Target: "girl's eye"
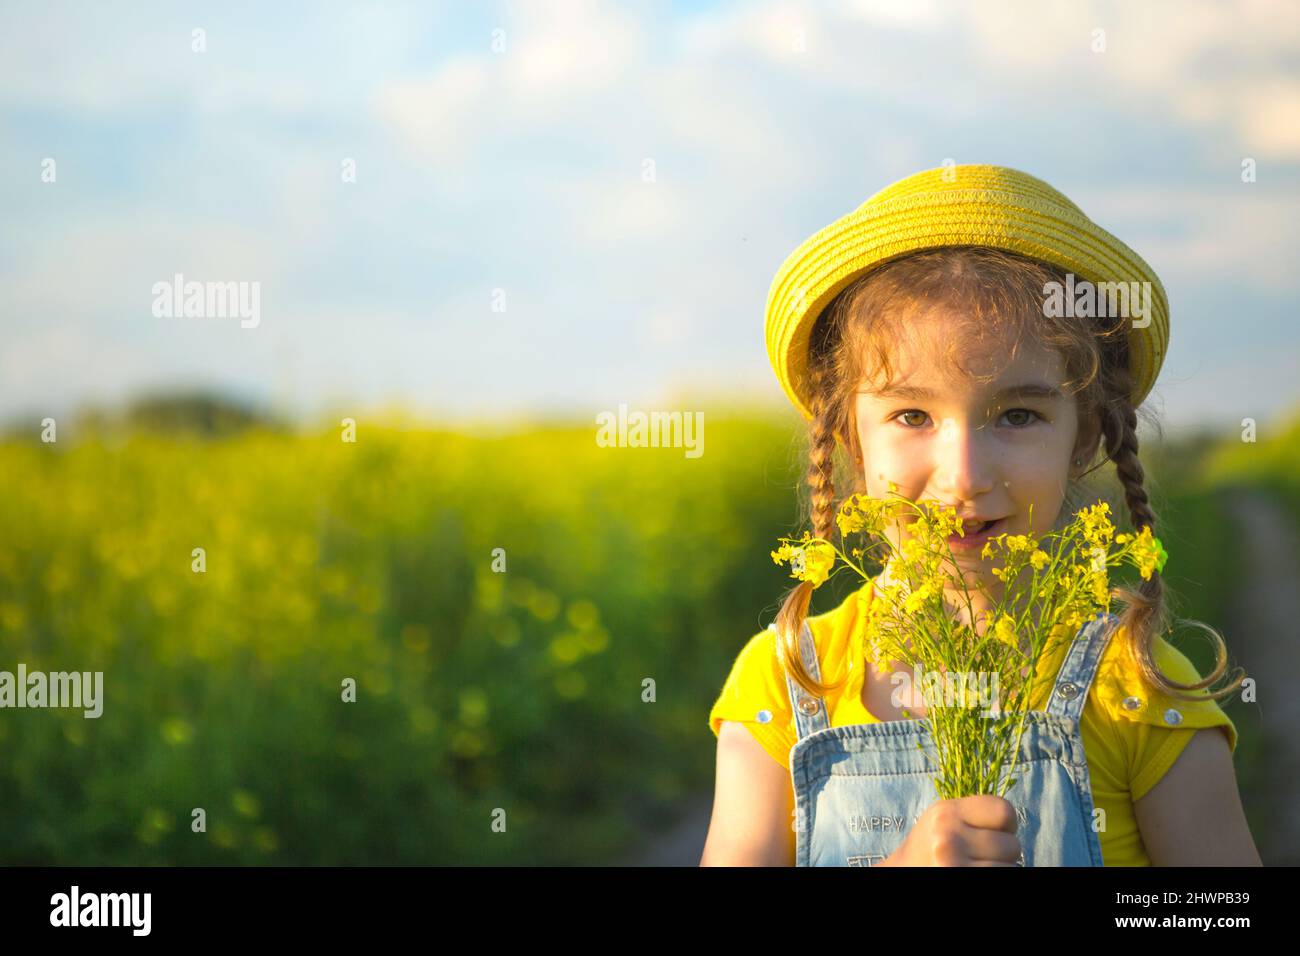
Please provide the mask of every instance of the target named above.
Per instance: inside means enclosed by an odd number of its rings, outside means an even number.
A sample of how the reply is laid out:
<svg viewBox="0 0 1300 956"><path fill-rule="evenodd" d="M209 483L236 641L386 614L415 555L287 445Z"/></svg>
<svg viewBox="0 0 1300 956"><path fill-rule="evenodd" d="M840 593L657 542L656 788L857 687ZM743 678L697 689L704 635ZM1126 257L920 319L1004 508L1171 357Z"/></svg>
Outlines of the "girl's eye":
<svg viewBox="0 0 1300 956"><path fill-rule="evenodd" d="M1009 409L1005 414L1008 415L1013 415L1017 413L1023 413L1028 416L1032 416L1023 421L1018 425L1013 427L1024 427L1033 423L1034 420L1042 417L1032 410L1024 408Z"/></svg>
<svg viewBox="0 0 1300 956"><path fill-rule="evenodd" d="M899 412L892 418L903 421L908 428L918 429L924 425L924 418L928 417L925 412L913 409ZM1026 408L1015 408L1003 413L1008 416L1022 413L1030 417L1026 419L1011 423L1013 428L1022 428L1032 424L1035 419L1042 418L1038 413ZM905 421L906 416L922 416L922 421L917 422Z"/></svg>
<svg viewBox="0 0 1300 956"><path fill-rule="evenodd" d="M898 413L893 417L901 420L907 416L918 415L925 417L927 413L917 410L905 410ZM908 422L903 423L913 428L919 428L925 422L918 422L914 423Z"/></svg>

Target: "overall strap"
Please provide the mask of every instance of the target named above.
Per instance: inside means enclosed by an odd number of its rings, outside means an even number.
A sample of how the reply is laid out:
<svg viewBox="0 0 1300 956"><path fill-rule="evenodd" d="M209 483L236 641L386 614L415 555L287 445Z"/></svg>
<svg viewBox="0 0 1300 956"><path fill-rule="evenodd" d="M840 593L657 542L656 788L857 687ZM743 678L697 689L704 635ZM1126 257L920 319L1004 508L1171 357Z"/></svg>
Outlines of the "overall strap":
<svg viewBox="0 0 1300 956"><path fill-rule="evenodd" d="M1048 713L1079 719L1085 706L1087 695L1101 657L1118 621L1117 615L1099 611L1096 617L1086 622L1077 634L1057 675L1056 681L1045 709Z"/></svg>
<svg viewBox="0 0 1300 956"><path fill-rule="evenodd" d="M798 739L802 739L810 734L827 728L829 724L824 698L811 696L787 673L786 678L789 697L793 711ZM799 637L800 654L805 668L815 681L821 682L820 671L815 642L806 619ZM775 623L768 626L770 630L777 631Z"/></svg>

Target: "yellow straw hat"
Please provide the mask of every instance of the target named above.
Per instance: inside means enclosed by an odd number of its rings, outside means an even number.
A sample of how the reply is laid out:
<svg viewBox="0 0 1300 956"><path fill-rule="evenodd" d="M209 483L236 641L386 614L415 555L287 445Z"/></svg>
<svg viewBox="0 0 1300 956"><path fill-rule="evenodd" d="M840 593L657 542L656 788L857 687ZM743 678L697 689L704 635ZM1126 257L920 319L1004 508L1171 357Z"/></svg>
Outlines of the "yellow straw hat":
<svg viewBox="0 0 1300 956"><path fill-rule="evenodd" d="M805 418L811 418L807 373L810 332L824 309L849 284L882 264L910 253L946 246L987 246L1003 249L1053 264L1089 283L1150 283L1151 309L1144 326L1130 325L1129 338L1134 408L1149 394L1167 351L1169 335L1168 306L1165 290L1150 266L1125 244L1094 223L1065 196L1041 180L1011 168L989 165L950 165L913 174L881 190L856 209L803 241L784 261L770 287L766 309L766 339L769 359L785 392Z"/></svg>

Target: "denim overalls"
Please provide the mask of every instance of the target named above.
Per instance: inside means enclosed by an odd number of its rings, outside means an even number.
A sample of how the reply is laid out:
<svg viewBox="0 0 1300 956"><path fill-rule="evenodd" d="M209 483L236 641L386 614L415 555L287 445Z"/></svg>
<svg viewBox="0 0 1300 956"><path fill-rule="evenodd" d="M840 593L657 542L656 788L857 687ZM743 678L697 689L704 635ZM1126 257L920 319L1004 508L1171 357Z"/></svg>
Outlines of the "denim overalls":
<svg viewBox="0 0 1300 956"><path fill-rule="evenodd" d="M789 755L795 796L796 866L870 866L882 861L902 844L907 831L926 808L939 800L933 781L938 768L937 755L926 720L916 719L830 727L824 699L811 697L787 675L798 738ZM1078 632L1060 668L1045 711L1030 711L1025 717L1015 783L1004 795L1017 809L1017 835L1022 847L1019 866L1103 866L1099 838L1093 826L1093 800L1079 722L1099 660L1118 619L1101 611ZM800 637L802 660L814 679L821 680L814 640L806 621Z"/></svg>

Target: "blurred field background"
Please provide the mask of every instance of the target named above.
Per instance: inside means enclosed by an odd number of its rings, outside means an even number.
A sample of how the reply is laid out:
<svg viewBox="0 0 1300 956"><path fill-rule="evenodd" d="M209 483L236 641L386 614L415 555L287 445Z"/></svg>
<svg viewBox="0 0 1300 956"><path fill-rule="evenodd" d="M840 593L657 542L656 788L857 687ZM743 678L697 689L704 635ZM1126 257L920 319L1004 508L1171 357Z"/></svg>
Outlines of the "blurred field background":
<svg viewBox="0 0 1300 956"><path fill-rule="evenodd" d="M707 418L705 455L688 460L679 449L600 449L586 423L474 435L434 429L392 413L358 417L356 443L345 443L335 422L298 432L206 398L140 401L126 414L61 423L57 443L41 443L34 424L10 432L0 445L0 669L104 671L104 715L86 720L79 710L11 710L0 721L0 864L593 864L653 859L687 807L698 808L711 792L715 743L705 717L740 646L771 619L789 579L768 557L776 537L798 528L795 487L806 465L795 418L741 409ZM1238 664L1281 649L1293 658L1295 633L1258 633L1240 599L1255 540L1239 533L1234 501L1263 501L1280 542L1294 556L1300 517L1300 409L1248 442L1222 432L1144 448L1179 614L1220 627ZM1236 764L1256 840L1266 857L1293 793L1268 782L1271 725L1254 704L1226 703L1241 735ZM840 576L818 591L814 611L827 610L856 583ZM1209 646L1193 632L1178 645L1206 671ZM190 832L192 808L207 810L207 837ZM341 703L341 680L357 679L357 703ZM493 548L505 548L507 572L492 572ZM195 547L206 549L206 573L190 570ZM690 834L683 852L696 863L701 845ZM497 807L506 812L506 833L490 828ZM1271 582L1275 588L1294 599L1294 579ZM655 702L642 700L645 679L655 681Z"/></svg>

